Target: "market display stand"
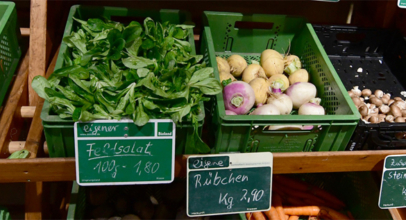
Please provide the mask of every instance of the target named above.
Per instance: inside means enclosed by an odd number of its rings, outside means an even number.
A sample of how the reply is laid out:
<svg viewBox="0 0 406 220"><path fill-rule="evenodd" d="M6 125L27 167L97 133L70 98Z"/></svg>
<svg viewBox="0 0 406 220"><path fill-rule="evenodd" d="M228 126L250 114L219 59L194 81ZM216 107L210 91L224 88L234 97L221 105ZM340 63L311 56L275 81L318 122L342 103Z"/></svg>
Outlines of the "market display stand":
<svg viewBox="0 0 406 220"><path fill-rule="evenodd" d="M49 45L47 45L47 1L39 0L31 0L31 21L30 28L21 28L22 35L31 37L29 50L20 63L13 86L0 119L0 157L21 149L29 150L32 156L28 159L10 160L0 159L0 182L26 182L25 219L42 219L42 209L43 182L54 181L75 181L75 158L36 158L37 154L41 154L44 146L46 152L46 146L42 139L42 123L40 118L43 102L31 88L29 83L35 75L49 76L53 72L58 52L54 55L51 65L47 66L47 58L50 54ZM274 174L301 173L342 172L367 171L382 171L383 161L387 155L398 154L406 154L406 150L380 150L378 151L354 151L274 153ZM19 134L23 128L22 118L32 118L31 124L26 141L18 141ZM406 209L390 209L393 219L406 219ZM186 160L189 155L183 155L176 158L182 166L179 176L185 175L186 167ZM196 41L199 38L195 36Z"/></svg>

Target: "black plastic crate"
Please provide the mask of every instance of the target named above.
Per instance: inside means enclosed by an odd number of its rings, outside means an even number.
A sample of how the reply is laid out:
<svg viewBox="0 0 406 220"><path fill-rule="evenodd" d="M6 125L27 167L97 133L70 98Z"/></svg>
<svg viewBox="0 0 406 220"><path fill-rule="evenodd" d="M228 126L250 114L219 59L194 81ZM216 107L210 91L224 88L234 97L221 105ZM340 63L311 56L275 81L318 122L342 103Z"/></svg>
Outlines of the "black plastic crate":
<svg viewBox="0 0 406 220"><path fill-rule="evenodd" d="M368 88L372 91L379 89L386 93L390 93L392 97L401 97L405 99L401 92L406 92L406 42L400 31L389 29L380 29L360 28L352 26L327 26L313 25L318 37L347 90L351 90L355 86L359 86L360 89ZM406 149L406 123L388 123L384 122L377 124L366 124L361 119L346 150L366 150L389 149Z"/></svg>

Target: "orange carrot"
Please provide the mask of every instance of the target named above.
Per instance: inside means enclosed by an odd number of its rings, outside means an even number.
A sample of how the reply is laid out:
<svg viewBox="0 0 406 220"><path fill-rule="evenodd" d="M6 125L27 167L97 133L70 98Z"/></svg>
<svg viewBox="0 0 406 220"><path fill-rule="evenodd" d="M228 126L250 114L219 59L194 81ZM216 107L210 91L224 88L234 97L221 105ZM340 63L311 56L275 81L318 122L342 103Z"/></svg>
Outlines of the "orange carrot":
<svg viewBox="0 0 406 220"><path fill-rule="evenodd" d="M248 220L252 220L252 213L246 213L246 219Z"/></svg>
<svg viewBox="0 0 406 220"><path fill-rule="evenodd" d="M275 208L279 216L279 219L284 220L285 218L285 212L284 214L281 198L278 194L274 194L272 200L273 205Z"/></svg>
<svg viewBox="0 0 406 220"><path fill-rule="evenodd" d="M326 201L327 201L328 204L334 204L340 208L338 209L345 207L345 203L344 203L336 197L331 194L328 192L319 188L315 187L314 187L310 189L310 192L314 195Z"/></svg>
<svg viewBox="0 0 406 220"><path fill-rule="evenodd" d="M274 175L273 178L275 181L281 184L282 184L287 187L290 188L303 191L307 191L309 188L309 186L305 183L297 181L282 175Z"/></svg>
<svg viewBox="0 0 406 220"><path fill-rule="evenodd" d="M284 219L279 219L279 216L275 208L276 207L271 206L271 209L265 212L264 212L266 216L267 216L269 220L282 220Z"/></svg>
<svg viewBox="0 0 406 220"><path fill-rule="evenodd" d="M266 220L266 219L262 212L253 212L252 215L253 219L258 220Z"/></svg>
<svg viewBox="0 0 406 220"><path fill-rule="evenodd" d="M285 220L289 220L289 215L285 215Z"/></svg>
<svg viewBox="0 0 406 220"><path fill-rule="evenodd" d="M293 216L290 216L288 220L298 220L299 218L299 216L291 215Z"/></svg>
<svg viewBox="0 0 406 220"><path fill-rule="evenodd" d="M321 209L327 211L328 215L332 217L330 218L333 220L349 220L348 216L330 208L326 207L321 207Z"/></svg>
<svg viewBox="0 0 406 220"><path fill-rule="evenodd" d="M293 207L284 207L284 210L285 214L292 215L298 215L298 216L302 215L306 215L311 216L309 215L317 216L320 212L320 208L317 206L295 206Z"/></svg>

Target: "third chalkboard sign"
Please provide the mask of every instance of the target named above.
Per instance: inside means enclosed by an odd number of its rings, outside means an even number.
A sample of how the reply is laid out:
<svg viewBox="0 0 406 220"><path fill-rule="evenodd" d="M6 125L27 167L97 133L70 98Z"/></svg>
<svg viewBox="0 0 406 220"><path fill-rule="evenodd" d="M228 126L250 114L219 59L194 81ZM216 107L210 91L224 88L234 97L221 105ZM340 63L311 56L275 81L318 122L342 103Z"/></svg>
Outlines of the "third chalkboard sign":
<svg viewBox="0 0 406 220"><path fill-rule="evenodd" d="M187 215L191 217L249 212L265 211L270 209L271 199L272 169L273 160L271 152L262 153L247 153L229 154L196 156L192 156L188 158L187 171Z"/></svg>
<svg viewBox="0 0 406 220"><path fill-rule="evenodd" d="M381 184L379 202L379 207L382 209L395 208L406 207L406 155L390 155L385 158L384 167Z"/></svg>

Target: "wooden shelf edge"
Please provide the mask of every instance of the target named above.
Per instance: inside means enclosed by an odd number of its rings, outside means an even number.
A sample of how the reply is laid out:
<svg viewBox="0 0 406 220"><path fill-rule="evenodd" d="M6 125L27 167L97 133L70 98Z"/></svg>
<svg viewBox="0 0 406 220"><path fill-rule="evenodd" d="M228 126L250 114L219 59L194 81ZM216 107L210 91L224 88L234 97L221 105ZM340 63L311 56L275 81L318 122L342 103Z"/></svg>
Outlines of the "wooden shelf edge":
<svg viewBox="0 0 406 220"><path fill-rule="evenodd" d="M330 152L306 152L284 153L274 153L274 165L273 174L303 173L340 172L365 171L373 171L382 170L384 158L388 155L399 154L406 154L406 150L382 150L380 151L352 151ZM76 179L75 168L75 158L39 158L35 159L22 159L16 160L0 159L0 182L57 181L71 181ZM186 159L191 155L181 155L176 157L176 161L179 163L178 170L174 173L178 173L178 176L185 176L186 172Z"/></svg>

